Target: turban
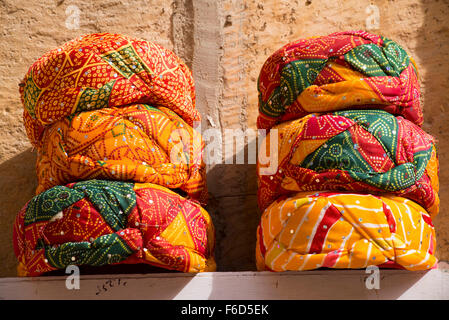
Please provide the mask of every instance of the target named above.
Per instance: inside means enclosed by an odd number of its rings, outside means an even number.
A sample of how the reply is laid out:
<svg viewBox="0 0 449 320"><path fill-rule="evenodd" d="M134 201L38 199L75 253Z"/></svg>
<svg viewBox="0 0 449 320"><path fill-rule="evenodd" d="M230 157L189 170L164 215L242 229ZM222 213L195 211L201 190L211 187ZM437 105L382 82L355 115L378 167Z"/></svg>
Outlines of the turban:
<svg viewBox="0 0 449 320"><path fill-rule="evenodd" d="M216 267L212 253L214 245L214 228L209 215L201 206L161 186L150 184L130 183L118 181L90 180L60 186L56 186L36 196L26 204L17 216L13 230L14 249L19 261L18 272L19 276L37 276L50 271L65 268L70 265L98 266L116 264L129 264L146 263L157 267L186 272L214 271Z"/></svg>
<svg viewBox="0 0 449 320"><path fill-rule="evenodd" d="M39 153L37 163L38 186L37 194L54 186L82 180L99 179L128 181L157 184L172 189L179 189L190 198L205 204L207 200L207 194L205 165L202 157L204 146L201 136L175 113L166 107L155 108L148 105L136 104L119 108L106 108L84 112L61 119L48 126L42 137L42 147L38 148Z"/></svg>
<svg viewBox="0 0 449 320"><path fill-rule="evenodd" d="M389 193L413 200L425 208L433 217L438 213L439 205L438 191L439 187L438 176L438 162L434 138L416 125L401 117L396 117L382 110L346 110L320 115L311 114L303 118L283 123L272 129L277 129L278 145L278 170L272 174L260 174L266 165L258 164L259 183L258 196L259 206L262 211L281 195L300 191L329 190L338 190L355 192L380 193ZM264 143L266 149L270 144L270 133Z"/></svg>
<svg viewBox="0 0 449 320"><path fill-rule="evenodd" d="M423 117L419 99L420 93L417 68L412 58L395 42L386 38L361 31L349 31L335 33L325 36L302 39L285 45L268 58L261 70L258 81L259 107L258 128L268 129L280 122L300 118L310 113L317 113L346 109L382 109L396 115L400 115L418 125L422 125Z"/></svg>
<svg viewBox="0 0 449 320"><path fill-rule="evenodd" d="M142 103L168 108L175 112L190 125L200 120L200 115L195 108L195 95L193 78L187 66L172 52L156 44L146 41L133 39L117 34L102 33L86 35L68 42L56 49L49 51L34 63L19 86L22 102L24 106L24 121L28 137L34 146L38 146L45 127L52 123L72 114L110 107L120 107L131 104Z"/></svg>
<svg viewBox="0 0 449 320"><path fill-rule="evenodd" d="M410 200L392 195L348 194L300 192L289 198L281 197L271 204L263 214L257 233L256 259L258 270L287 271L309 270L323 267L332 268L365 268L370 265L376 265L380 267L399 268L410 270L423 270L435 267L437 260L434 255L435 244L435 233L430 216L422 207Z"/></svg>

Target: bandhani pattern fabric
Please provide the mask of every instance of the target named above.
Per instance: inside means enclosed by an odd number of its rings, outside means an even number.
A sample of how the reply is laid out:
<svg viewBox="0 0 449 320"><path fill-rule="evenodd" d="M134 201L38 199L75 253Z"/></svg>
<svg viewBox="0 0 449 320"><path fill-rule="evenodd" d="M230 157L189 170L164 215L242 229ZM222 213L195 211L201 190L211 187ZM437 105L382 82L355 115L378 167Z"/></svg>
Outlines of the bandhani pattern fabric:
<svg viewBox="0 0 449 320"><path fill-rule="evenodd" d="M410 270L426 270L436 267L437 261L434 252L436 245L435 231L430 216L421 206L407 199L390 195L375 196L368 194L342 194L327 192L310 193L302 192L287 198L283 196L271 204L263 214L257 232L256 260L258 270L285 271L311 270L320 268L357 269L373 265L385 268L398 268Z"/></svg>
<svg viewBox="0 0 449 320"><path fill-rule="evenodd" d="M168 108L162 107L157 108L147 105L137 104L118 108L106 108L78 113L57 121L47 127L42 138L42 147L38 149L37 170L38 181L37 194L57 185L84 180L97 179L115 180L157 184L172 189L179 189L189 198L206 205L208 194L206 184L206 171L203 159L204 143L199 133L190 126L179 116Z"/></svg>
<svg viewBox="0 0 449 320"><path fill-rule="evenodd" d="M24 122L29 139L34 146L39 146L41 136L46 126L65 117L76 113L111 107L122 107L130 104L143 103L171 109L193 127L195 121L200 121L200 114L195 108L195 90L192 74L186 65L172 52L152 42L129 38L123 35L106 33L94 33L72 40L59 47L48 52L35 62L30 68L19 87L24 110Z"/></svg>
<svg viewBox="0 0 449 320"><path fill-rule="evenodd" d="M375 35L362 31L345 31L324 36L302 39L285 45L270 56L261 69L258 80L259 104L258 129L268 129L280 122L300 118L310 113L330 112L345 109L382 109L396 115L400 115L420 126L423 122L423 114L419 99L420 93L417 68L412 58L395 42L384 37Z"/></svg>
<svg viewBox="0 0 449 320"><path fill-rule="evenodd" d="M278 163L277 171L264 175L264 170L272 164L258 162L258 197L259 207L262 211L280 196L301 191L316 191L335 190L377 194L386 192L413 200L425 208L433 218L438 213L439 205L438 160L434 138L416 125L401 117L396 117L383 110L346 110L322 115L311 114L303 118L280 124L271 130L277 129L278 140L276 154ZM262 143L261 150L269 154L271 132Z"/></svg>
<svg viewBox="0 0 449 320"><path fill-rule="evenodd" d="M152 184L136 184L118 181L90 180L51 188L35 197L25 205L16 218L13 230L14 250L19 261L18 276L38 276L53 270L64 269L69 265L100 266L115 264L134 264L143 263L166 269L184 272L193 272L214 271L216 267L213 255L215 242L214 227L208 213L199 205L163 187Z"/></svg>

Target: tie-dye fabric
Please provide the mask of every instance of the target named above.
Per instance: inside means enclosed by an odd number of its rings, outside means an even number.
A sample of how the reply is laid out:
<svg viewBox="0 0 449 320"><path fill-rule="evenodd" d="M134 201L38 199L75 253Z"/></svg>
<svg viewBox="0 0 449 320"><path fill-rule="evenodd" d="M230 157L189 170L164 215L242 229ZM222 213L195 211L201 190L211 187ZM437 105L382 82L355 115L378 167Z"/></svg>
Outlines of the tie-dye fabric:
<svg viewBox="0 0 449 320"><path fill-rule="evenodd" d="M395 42L384 37L361 31L346 31L318 37L303 39L285 45L270 56L262 67L258 80L259 102L259 115L257 123L259 128L268 129L280 122L299 118L314 112L328 112L345 109L383 109L395 115L400 115L418 125L422 125L423 119L422 108L419 101L420 93L417 68L412 58Z"/></svg>
<svg viewBox="0 0 449 320"><path fill-rule="evenodd" d="M159 107L166 107L174 111L190 125L193 126L194 121L200 121L200 114L195 108L195 92L193 78L189 69L174 53L152 42L134 39L119 34L102 33L86 35L70 41L61 46L46 53L31 66L20 86L20 92L24 109L24 120L28 137L33 145L38 146L44 127L71 114L110 107L118 107L138 103L144 103Z"/></svg>
<svg viewBox="0 0 449 320"><path fill-rule="evenodd" d="M410 199L421 205L434 217L438 212L439 204L438 160L433 137L423 131L420 127L401 117L396 117L382 110L347 110L321 115L309 115L303 118L283 123L273 128L278 130L278 164L277 171L270 174L261 174L267 165L258 164L259 183L258 196L259 206L262 211L281 195L295 193L299 191L333 190L374 193L389 193ZM262 150L269 150L270 134L262 144Z"/></svg>
<svg viewBox="0 0 449 320"><path fill-rule="evenodd" d="M114 264L134 264L143 263L166 269L188 272L214 271L216 267L213 255L214 243L214 229L210 216L200 205L184 198L166 188L152 184L135 184L117 181L91 180L51 188L35 197L24 206L17 216L13 231L14 249L19 261L18 276L38 276L53 270L64 269L69 265L100 266Z"/></svg>
<svg viewBox="0 0 449 320"><path fill-rule="evenodd" d="M54 186L83 180L98 179L116 180L158 184L171 189L180 189L190 198L205 204L207 200L206 171L203 156L204 143L200 134L175 113L166 107L155 108L148 105L138 104L119 108L107 108L79 113L57 121L47 127L42 138L42 147L38 148L37 170L38 182L37 194Z"/></svg>
<svg viewBox="0 0 449 320"><path fill-rule="evenodd" d="M436 244L434 228L430 217L423 207L407 199L390 195L377 196L366 194L339 194L327 192L309 193L294 194L291 198L282 197L271 204L263 213L257 233L256 260L258 270L285 271L309 270L318 268L357 269L373 265L389 268L400 268L410 270L424 270L436 267L437 261L434 252Z"/></svg>

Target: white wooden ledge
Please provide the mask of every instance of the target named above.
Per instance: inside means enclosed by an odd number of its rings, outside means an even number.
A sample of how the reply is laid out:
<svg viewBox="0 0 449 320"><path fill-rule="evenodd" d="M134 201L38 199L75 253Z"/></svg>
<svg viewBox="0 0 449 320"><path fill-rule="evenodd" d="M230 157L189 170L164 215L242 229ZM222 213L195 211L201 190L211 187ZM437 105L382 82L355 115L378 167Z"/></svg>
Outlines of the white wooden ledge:
<svg viewBox="0 0 449 320"><path fill-rule="evenodd" d="M0 299L67 299L71 300L84 299L143 299L166 300L175 299L198 300L214 299L233 300L246 300L332 299L449 299L449 269L435 269L424 272L413 272L398 270L380 270L380 289L367 289L365 282L369 275L363 270L326 270L276 273L268 272L222 272L193 274L165 273L138 275L123 274L109 275L92 275L80 276L80 290L67 290L65 277L9 278L0 278Z"/></svg>

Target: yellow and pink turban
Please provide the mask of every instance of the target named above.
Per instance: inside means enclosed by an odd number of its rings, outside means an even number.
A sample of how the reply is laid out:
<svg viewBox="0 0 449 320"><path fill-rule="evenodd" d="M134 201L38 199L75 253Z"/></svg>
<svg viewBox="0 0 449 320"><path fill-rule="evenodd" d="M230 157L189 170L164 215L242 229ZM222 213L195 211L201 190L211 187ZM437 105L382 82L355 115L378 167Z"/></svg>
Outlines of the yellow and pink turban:
<svg viewBox="0 0 449 320"><path fill-rule="evenodd" d="M258 270L287 271L309 270L320 268L334 268L338 269L355 268L365 268L371 265L387 268L397 268L411 270L426 270L436 266L437 260L434 254L436 245L435 230L430 216L425 209L410 200L392 195L381 195L321 192L301 192L289 197L280 197L264 211L257 233L256 260Z"/></svg>

